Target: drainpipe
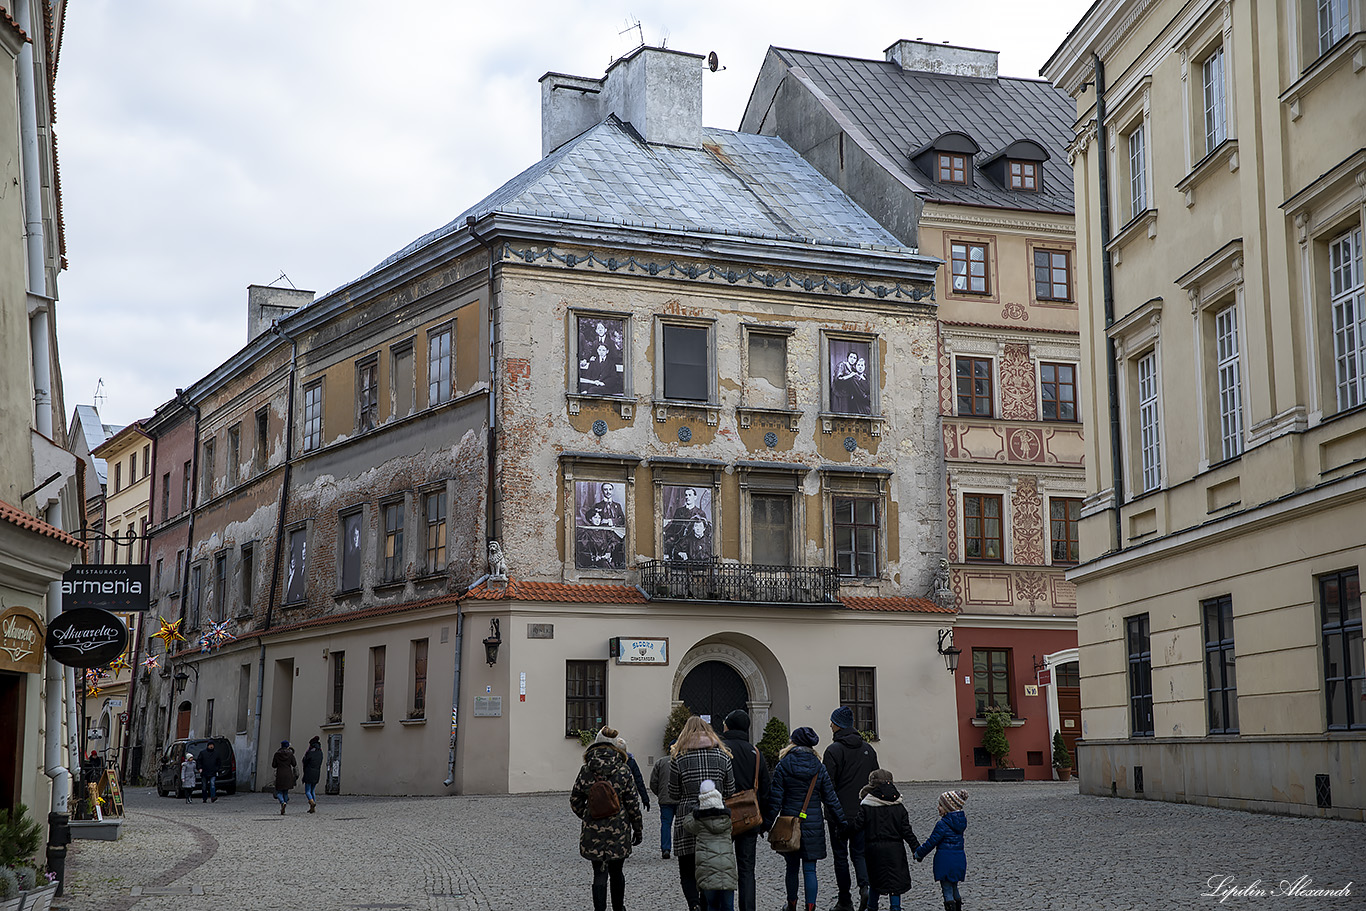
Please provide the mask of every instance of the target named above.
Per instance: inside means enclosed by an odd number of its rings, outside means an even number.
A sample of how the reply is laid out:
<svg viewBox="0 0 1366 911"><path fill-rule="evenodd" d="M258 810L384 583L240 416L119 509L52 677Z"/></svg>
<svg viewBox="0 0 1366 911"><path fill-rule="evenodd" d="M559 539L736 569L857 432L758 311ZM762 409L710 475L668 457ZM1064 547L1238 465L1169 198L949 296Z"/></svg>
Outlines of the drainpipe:
<svg viewBox="0 0 1366 911"><path fill-rule="evenodd" d="M250 773L251 790L256 790L264 691L264 677L266 662L266 645L264 635L272 626L274 605L277 597L286 510L292 471L292 444L298 346L296 338L286 333L275 319L270 330L282 340L290 343L291 349L287 397L287 407L284 437L286 445L283 476L278 509L277 524L273 551L272 574L266 617L260 638L256 694L252 758Z"/></svg>
<svg viewBox="0 0 1366 911"><path fill-rule="evenodd" d="M1121 428L1117 376L1117 360L1114 341L1108 332L1114 321L1113 264L1108 246L1111 239L1108 163L1106 133L1105 79L1103 63L1097 54L1093 53L1097 116L1098 158L1098 190L1100 198L1100 221L1102 256L1102 281L1105 321L1107 331L1107 388L1109 413L1114 513L1115 549L1123 550L1123 536L1121 508L1124 502Z"/></svg>
<svg viewBox="0 0 1366 911"><path fill-rule="evenodd" d="M200 446L200 409L190 401L183 389L176 389L176 401L193 413L192 454L189 484L190 501L186 506L189 512L185 554L186 561L182 577L181 605L187 620L192 619L189 602L190 570L193 558L195 515L199 491L198 458ZM168 678L168 702L166 742L171 742L176 718L174 676ZM167 670L172 671L171 650L173 646L167 645Z"/></svg>
<svg viewBox="0 0 1366 911"><path fill-rule="evenodd" d="M449 788L454 782L454 775L456 759L456 749L458 726L458 710L461 676L461 662L463 642L463 620L462 603L457 600L453 691L453 718L449 745L448 762L448 774L442 785Z"/></svg>

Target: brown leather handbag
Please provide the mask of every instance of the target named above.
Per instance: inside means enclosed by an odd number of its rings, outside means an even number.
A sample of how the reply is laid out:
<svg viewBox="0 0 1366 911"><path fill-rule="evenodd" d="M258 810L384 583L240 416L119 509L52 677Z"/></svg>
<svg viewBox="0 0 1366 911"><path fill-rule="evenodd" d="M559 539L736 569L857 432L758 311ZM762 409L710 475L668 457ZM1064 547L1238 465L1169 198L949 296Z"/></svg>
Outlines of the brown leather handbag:
<svg viewBox="0 0 1366 911"><path fill-rule="evenodd" d="M736 792L724 802L731 813L732 823L732 837L746 833L760 826L763 820L756 789L752 788ZM758 785L761 756L755 749L755 769L753 781Z"/></svg>
<svg viewBox="0 0 1366 911"><path fill-rule="evenodd" d="M799 814L795 816L780 815L775 821L769 833L769 841L772 848L780 853L792 853L801 850L801 824L818 778L819 773L812 778Z"/></svg>

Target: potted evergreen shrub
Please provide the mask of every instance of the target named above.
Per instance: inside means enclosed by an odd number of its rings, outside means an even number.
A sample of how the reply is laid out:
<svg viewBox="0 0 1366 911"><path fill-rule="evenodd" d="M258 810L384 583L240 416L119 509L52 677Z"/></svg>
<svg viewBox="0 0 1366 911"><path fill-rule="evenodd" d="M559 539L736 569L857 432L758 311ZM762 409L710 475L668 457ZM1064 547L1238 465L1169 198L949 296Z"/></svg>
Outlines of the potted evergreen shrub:
<svg viewBox="0 0 1366 911"><path fill-rule="evenodd" d="M1021 781L1025 778L1023 769L1010 766L1010 746L1006 734L1006 730L1012 718L1010 711L999 706L995 706L987 711L982 745L993 758L994 766L988 770L988 781Z"/></svg>
<svg viewBox="0 0 1366 911"><path fill-rule="evenodd" d="M789 731L783 720L773 716L766 724L762 737L756 746L757 750L763 755L770 769L774 768L778 760L778 754L789 742Z"/></svg>
<svg viewBox="0 0 1366 911"><path fill-rule="evenodd" d="M1065 744L1061 731L1056 731L1054 737L1052 751L1052 765L1056 769L1059 781L1070 781L1072 772L1073 759Z"/></svg>
<svg viewBox="0 0 1366 911"><path fill-rule="evenodd" d="M0 811L0 911L17 911L19 907L43 911L50 907L56 886L52 878L40 876L32 861L43 843L41 826L30 817L26 806L21 804L10 810Z"/></svg>
<svg viewBox="0 0 1366 911"><path fill-rule="evenodd" d="M672 743L681 731L687 720L693 714L691 709L685 704L680 703L671 710L666 720L663 735L662 747L665 754L669 753Z"/></svg>

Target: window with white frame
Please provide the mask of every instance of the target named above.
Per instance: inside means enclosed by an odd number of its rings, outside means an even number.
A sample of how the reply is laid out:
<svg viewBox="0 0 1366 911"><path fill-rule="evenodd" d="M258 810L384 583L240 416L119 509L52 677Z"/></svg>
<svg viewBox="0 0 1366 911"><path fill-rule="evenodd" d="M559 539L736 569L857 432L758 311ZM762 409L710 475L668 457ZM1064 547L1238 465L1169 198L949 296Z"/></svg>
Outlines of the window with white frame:
<svg viewBox="0 0 1366 911"><path fill-rule="evenodd" d="M1329 278L1334 346L1335 379L1338 411L1351 408L1366 402L1366 311L1366 278L1363 271L1362 230L1359 225L1329 242Z"/></svg>
<svg viewBox="0 0 1366 911"><path fill-rule="evenodd" d="M1161 481L1160 436L1159 413L1159 390L1156 352L1152 351L1140 359L1137 364L1138 382L1138 403L1142 490L1146 492L1159 488Z"/></svg>
<svg viewBox="0 0 1366 911"><path fill-rule="evenodd" d="M1127 135L1127 147L1129 164L1130 216L1132 218L1144 212L1148 206L1147 199L1145 162L1146 161L1144 127L1139 125Z"/></svg>
<svg viewBox="0 0 1366 911"><path fill-rule="evenodd" d="M431 407L451 400L452 396L453 359L452 352L452 329L448 326L428 334L428 396L427 405Z"/></svg>
<svg viewBox="0 0 1366 911"><path fill-rule="evenodd" d="M304 388L304 409L303 448L305 452L318 448L322 441L322 384L320 380Z"/></svg>
<svg viewBox="0 0 1366 911"><path fill-rule="evenodd" d="M1226 103L1224 69L1225 56L1223 47L1219 46L1206 58L1202 65L1205 150L1206 154L1212 151L1225 140L1227 133Z"/></svg>
<svg viewBox="0 0 1366 911"><path fill-rule="evenodd" d="M1318 51L1320 55L1324 54L1340 40L1347 35L1350 29L1350 17L1349 0L1317 0Z"/></svg>
<svg viewBox="0 0 1366 911"><path fill-rule="evenodd" d="M1243 436L1240 375L1240 356L1236 305L1230 305L1216 313L1214 321L1215 331L1215 346L1218 386L1219 427L1223 459L1239 456L1243 450Z"/></svg>

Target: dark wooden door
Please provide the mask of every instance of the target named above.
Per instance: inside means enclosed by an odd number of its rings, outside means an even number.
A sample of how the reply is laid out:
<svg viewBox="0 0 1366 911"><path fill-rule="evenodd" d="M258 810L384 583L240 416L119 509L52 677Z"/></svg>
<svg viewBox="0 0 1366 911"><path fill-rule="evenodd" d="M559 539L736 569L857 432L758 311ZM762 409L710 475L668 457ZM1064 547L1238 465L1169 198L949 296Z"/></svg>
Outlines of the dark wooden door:
<svg viewBox="0 0 1366 911"><path fill-rule="evenodd" d="M6 743L0 747L0 811L14 808L20 802L24 741L27 674L0 672L0 731L14 732L5 736Z"/></svg>
<svg viewBox="0 0 1366 911"><path fill-rule="evenodd" d="M1060 728L1065 743L1075 762L1076 741L1081 737L1081 704L1077 662L1071 662L1059 666L1055 672Z"/></svg>
<svg viewBox="0 0 1366 911"><path fill-rule="evenodd" d="M733 709L745 709L748 701L748 691L742 676L729 665L719 661L709 661L703 663L689 673L680 687L680 700L696 714L708 718L714 729L721 732L725 718Z"/></svg>
<svg viewBox="0 0 1366 911"><path fill-rule="evenodd" d="M175 739L188 739L191 719L191 707L189 702L183 702L180 707L177 714Z"/></svg>

